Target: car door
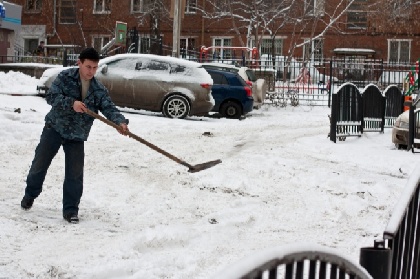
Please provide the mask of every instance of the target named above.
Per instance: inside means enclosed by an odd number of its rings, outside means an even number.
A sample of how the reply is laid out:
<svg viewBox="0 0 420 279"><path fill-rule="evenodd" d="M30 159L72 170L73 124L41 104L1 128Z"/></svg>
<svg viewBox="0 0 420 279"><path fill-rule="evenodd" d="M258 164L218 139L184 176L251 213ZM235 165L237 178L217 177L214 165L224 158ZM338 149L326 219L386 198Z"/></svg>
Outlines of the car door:
<svg viewBox="0 0 420 279"><path fill-rule="evenodd" d="M173 84L170 80L169 76L171 67L166 61L161 61L157 59L149 59L146 64L142 67L140 76L143 81L141 86L141 90L147 91L147 94L143 94L143 100L144 104L148 109L153 110L160 110L162 102L166 95L170 92L170 88L172 88Z"/></svg>
<svg viewBox="0 0 420 279"><path fill-rule="evenodd" d="M121 59L113 60L104 65L101 65L101 67L95 76L107 87L111 98L116 105L121 106L125 106L130 107L130 103L127 99L126 93L128 85L127 79L127 75L128 69L132 63L126 58Z"/></svg>
<svg viewBox="0 0 420 279"><path fill-rule="evenodd" d="M213 107L213 111L218 111L221 104L224 100L226 97L226 92L228 92L230 88L229 89L229 84L227 79L222 73L218 72L214 72L210 70L208 70L208 72L212 78L213 79L212 94L213 97L215 101L215 106Z"/></svg>

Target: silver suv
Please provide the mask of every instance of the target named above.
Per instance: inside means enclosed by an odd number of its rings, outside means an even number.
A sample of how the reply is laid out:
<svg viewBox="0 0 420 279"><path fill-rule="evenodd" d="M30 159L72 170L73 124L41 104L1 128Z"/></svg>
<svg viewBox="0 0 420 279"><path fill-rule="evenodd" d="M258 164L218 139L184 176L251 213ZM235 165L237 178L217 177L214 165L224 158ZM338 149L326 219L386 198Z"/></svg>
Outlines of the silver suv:
<svg viewBox="0 0 420 279"><path fill-rule="evenodd" d="M111 99L117 106L159 112L170 118L184 118L190 115L205 115L212 110L215 103L211 93L211 88L213 84L213 80L204 68L199 63L171 57L146 54L119 54L101 59L98 70L95 76L108 88ZM45 71L40 79L41 83L39 87L47 91L58 74L63 68L53 68Z"/></svg>

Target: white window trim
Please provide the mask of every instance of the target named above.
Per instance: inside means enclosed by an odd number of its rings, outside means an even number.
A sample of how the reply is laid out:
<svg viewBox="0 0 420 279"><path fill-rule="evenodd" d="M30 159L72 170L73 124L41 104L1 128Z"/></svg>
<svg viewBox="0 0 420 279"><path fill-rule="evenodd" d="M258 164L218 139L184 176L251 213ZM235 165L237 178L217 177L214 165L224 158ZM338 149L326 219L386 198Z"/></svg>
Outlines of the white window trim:
<svg viewBox="0 0 420 279"><path fill-rule="evenodd" d="M387 39L388 43L388 47L387 56L388 54L387 60L388 64L390 61L391 43L392 42L398 42L398 43L406 41L409 42L409 54L408 61L409 63L411 59L411 55L412 41L414 40L410 39ZM398 49L398 63L400 63L400 46Z"/></svg>
<svg viewBox="0 0 420 279"><path fill-rule="evenodd" d="M274 39L279 39L283 40L283 44L285 39L286 40L289 37L285 36L275 36ZM249 47L251 48L255 46L255 39L253 38L251 38L249 42L250 42L250 46ZM272 39L272 37L270 36L262 36L262 39ZM259 50L258 50L260 54L262 54L261 50L261 46L260 44Z"/></svg>
<svg viewBox="0 0 420 279"><path fill-rule="evenodd" d="M321 17L325 15L325 1L323 0L313 0L314 3L313 10L307 14L308 16ZM305 9L306 10L309 5L308 2L311 2L311 0L306 0L304 1ZM318 7L319 5L323 5L322 7Z"/></svg>
<svg viewBox="0 0 420 279"><path fill-rule="evenodd" d="M105 8L105 0L102 0L103 4L103 9L102 11L97 11L96 6L96 2L97 1L93 0L94 1L93 10L93 14L109 14L112 12L110 11L106 11L104 10Z"/></svg>
<svg viewBox="0 0 420 279"><path fill-rule="evenodd" d="M197 12L197 5L198 0L186 0L185 14L196 14ZM194 9L191 11L190 11L188 3L191 1L195 1L195 5L196 4Z"/></svg>
<svg viewBox="0 0 420 279"><path fill-rule="evenodd" d="M96 39L101 39L101 47L102 49L104 45L105 47L104 40L104 39L108 39L108 43L111 39L111 36L110 35L106 35L96 34L98 35L93 35L92 38L92 44L90 45L94 46L95 40Z"/></svg>
<svg viewBox="0 0 420 279"><path fill-rule="evenodd" d="M134 0L129 1L131 2L130 10L132 14L134 14L145 13L145 9L144 5L145 7L144 2L146 0L140 0L140 9L137 11L133 10L133 5L134 7L133 2Z"/></svg>
<svg viewBox="0 0 420 279"><path fill-rule="evenodd" d="M325 42L324 38L318 38L314 39L308 38L304 38L304 44L302 54L302 59L306 58L305 57L306 47L310 42L311 44L311 49L314 50L314 41L316 40L320 40ZM310 61L314 62L319 60L315 60L313 51L311 54ZM324 51L322 48L322 54L321 61L324 57Z"/></svg>
<svg viewBox="0 0 420 279"><path fill-rule="evenodd" d="M213 36L211 37L212 41L212 46L215 46L215 40L220 39L222 40L229 39L233 42L234 36ZM220 50L217 50L213 49L211 53L213 54L215 51L219 51L220 53L219 52L220 57L223 57L224 55L224 50L222 47ZM232 47L232 45L228 46L225 47ZM231 51L229 48L228 51Z"/></svg>

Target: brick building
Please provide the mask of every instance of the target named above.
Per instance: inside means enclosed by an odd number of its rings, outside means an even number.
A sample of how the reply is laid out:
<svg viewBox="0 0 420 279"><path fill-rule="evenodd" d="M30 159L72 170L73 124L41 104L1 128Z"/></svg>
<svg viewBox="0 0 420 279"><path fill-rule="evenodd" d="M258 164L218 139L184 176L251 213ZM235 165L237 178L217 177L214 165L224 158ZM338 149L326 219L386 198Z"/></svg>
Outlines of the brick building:
<svg viewBox="0 0 420 279"><path fill-rule="evenodd" d="M420 27L416 20L416 8L398 6L398 2L377 0L373 3L368 0L353 0L349 6L345 8L349 2L342 3L337 0L316 0L284 1L267 0L256 6L256 1L245 0L235 6L229 6L227 0L186 0L185 11L180 33L180 47L192 51L199 51L200 46L257 46L261 54L272 55L291 55L297 59L304 58L314 61L335 56L353 56L375 58L391 62L412 63L420 57ZM11 0L11 2L22 6L22 28L16 43L27 52L31 52L42 39L49 46L72 46L69 51L79 52L78 47L93 46L99 50L114 37L116 21L125 22L128 29L127 44L114 52L126 52L132 42L137 48L133 51L167 54L171 54L173 35L173 22L170 16L171 5L170 0L153 1L149 0L88 0L84 1L68 0ZM216 54L227 58L237 54L231 50L224 50ZM47 48L49 55L58 55L61 48Z"/></svg>

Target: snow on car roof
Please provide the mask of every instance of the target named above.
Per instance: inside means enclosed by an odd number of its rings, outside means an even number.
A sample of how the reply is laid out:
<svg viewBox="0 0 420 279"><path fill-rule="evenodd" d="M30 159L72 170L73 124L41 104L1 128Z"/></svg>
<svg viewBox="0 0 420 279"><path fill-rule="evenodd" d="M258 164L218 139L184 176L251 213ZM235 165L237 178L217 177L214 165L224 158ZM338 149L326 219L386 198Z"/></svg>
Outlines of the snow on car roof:
<svg viewBox="0 0 420 279"><path fill-rule="evenodd" d="M142 57L143 58L156 59L167 62L171 64L175 64L188 67L201 67L201 64L196 62L182 59L174 57L168 56L162 56L151 54L137 54L130 53L128 54L119 54L112 56L106 57L100 60L100 64L109 62L119 58L138 58Z"/></svg>

